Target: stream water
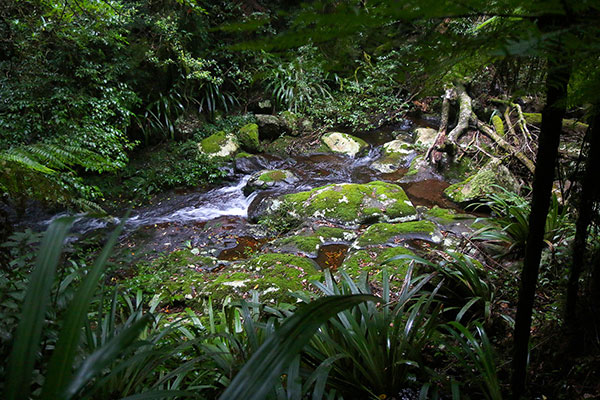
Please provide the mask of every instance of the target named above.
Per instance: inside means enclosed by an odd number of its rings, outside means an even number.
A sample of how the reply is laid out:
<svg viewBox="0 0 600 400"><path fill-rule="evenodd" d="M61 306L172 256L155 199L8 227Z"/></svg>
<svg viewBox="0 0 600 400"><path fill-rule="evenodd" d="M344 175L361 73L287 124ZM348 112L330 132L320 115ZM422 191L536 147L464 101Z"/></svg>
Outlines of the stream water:
<svg viewBox="0 0 600 400"><path fill-rule="evenodd" d="M369 166L380 157L383 143L393 140L397 132L381 130L361 135L371 146L367 154L354 158L337 154L318 154L290 156L285 159L265 154L245 160L233 170L226 183L202 190L198 189L169 192L152 204L134 210L126 223L126 232L123 241L134 243L138 247L142 242L146 249L158 252L182 247L184 243L195 246L216 246L229 258L237 254L235 249L245 240L250 247L258 245L262 235L254 224L248 223L248 212L266 199L286 193L298 192L333 183L365 183L375 180L399 183L415 205L454 207L451 203L442 197L442 191L449 185L434 174L429 174L428 179L402 183L401 178L408 169L402 168L391 174L380 173ZM300 179L292 185L282 185L275 188L246 195L244 189L252 173L262 169L288 169ZM74 232L80 236L118 223L118 218L100 219L82 217L75 223ZM41 228L60 214L41 222Z"/></svg>

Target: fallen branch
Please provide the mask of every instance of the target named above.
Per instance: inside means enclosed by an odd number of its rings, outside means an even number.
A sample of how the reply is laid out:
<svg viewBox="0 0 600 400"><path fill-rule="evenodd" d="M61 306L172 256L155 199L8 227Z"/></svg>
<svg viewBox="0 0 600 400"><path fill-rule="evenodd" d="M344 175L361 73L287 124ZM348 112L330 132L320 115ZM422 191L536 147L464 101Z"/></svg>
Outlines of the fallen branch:
<svg viewBox="0 0 600 400"><path fill-rule="evenodd" d="M494 129L479 120L476 115L472 114L471 117L471 121L478 129L511 155L518 159L529 171L533 174L535 170L535 166L533 162L519 150L516 149L510 144L502 137L496 133Z"/></svg>

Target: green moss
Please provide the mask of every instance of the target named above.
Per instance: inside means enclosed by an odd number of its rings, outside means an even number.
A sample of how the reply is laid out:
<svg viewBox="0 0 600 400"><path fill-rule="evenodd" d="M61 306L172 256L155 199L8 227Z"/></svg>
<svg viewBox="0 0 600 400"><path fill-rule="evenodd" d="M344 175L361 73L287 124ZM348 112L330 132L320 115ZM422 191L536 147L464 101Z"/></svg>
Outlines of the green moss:
<svg viewBox="0 0 600 400"><path fill-rule="evenodd" d="M270 144L267 150L271 153L284 156L289 155L289 151L288 150L291 144L294 143L295 138L288 136L281 136Z"/></svg>
<svg viewBox="0 0 600 400"><path fill-rule="evenodd" d="M276 245L288 246L292 246L305 253L311 254L316 252L321 243L320 237L316 236L293 236L284 238L277 242Z"/></svg>
<svg viewBox="0 0 600 400"><path fill-rule="evenodd" d="M278 240L275 244L275 246L292 246L298 250L311 255L315 256L318 249L322 243L342 241L347 241L355 237L353 232L339 228L329 227L318 227L311 235L295 235Z"/></svg>
<svg viewBox="0 0 600 400"><path fill-rule="evenodd" d="M463 219L470 219L475 218L471 215L465 214L460 214L455 211L451 209L439 208L438 206L434 206L434 207L425 212L425 216L428 217L438 223L444 225L451 224Z"/></svg>
<svg viewBox="0 0 600 400"><path fill-rule="evenodd" d="M362 247L373 245L385 244L390 242L394 239L409 237L417 237L426 238L431 237L435 230L435 225L429 221L411 221L413 222L408 222L396 224L380 223L369 226L359 238L357 244Z"/></svg>
<svg viewBox="0 0 600 400"><path fill-rule="evenodd" d="M245 125L239 129L238 134L238 138L243 148L253 152L259 152L261 149L260 141L259 140L258 125L253 123Z"/></svg>
<svg viewBox="0 0 600 400"><path fill-rule="evenodd" d="M450 163L447 170L444 174L445 178L450 181L464 180L468 176L473 172L473 168L471 159L467 157L462 157L459 162Z"/></svg>
<svg viewBox="0 0 600 400"><path fill-rule="evenodd" d="M468 177L465 181L454 184L445 189L444 194L451 200L457 203L461 203L471 201L476 198L479 198L492 192L491 185L497 184L495 174L492 170L482 170L475 175Z"/></svg>
<svg viewBox="0 0 600 400"><path fill-rule="evenodd" d="M265 182L278 182L283 180L286 179L287 175L284 171L280 170L274 170L272 171L266 172L259 176L258 180Z"/></svg>
<svg viewBox="0 0 600 400"><path fill-rule="evenodd" d="M381 281L381 271L385 266L393 274L401 278L405 276L410 260L394 260L383 265L383 263L396 256L403 255L413 255L413 252L403 247L392 247L383 249L360 250L350 254L346 259L340 268L355 280L359 278L365 272L370 274L373 280Z"/></svg>
<svg viewBox="0 0 600 400"><path fill-rule="evenodd" d="M492 123L495 129L497 134L501 136L505 136L504 124L502 119L498 115L494 115L492 118Z"/></svg>
<svg viewBox="0 0 600 400"><path fill-rule="evenodd" d="M127 280L124 284L133 290L140 290L150 295L158 294L168 302L175 301L182 301L191 302L196 301L196 292L203 284L204 269L215 266L217 262L216 258L200 255L196 255L193 250L178 250L162 256L148 263L139 264L135 275Z"/></svg>
<svg viewBox="0 0 600 400"><path fill-rule="evenodd" d="M245 152L240 152L235 156L236 159L243 158L247 158L252 157L255 155Z"/></svg>
<svg viewBox="0 0 600 400"><path fill-rule="evenodd" d="M220 131L206 138L201 141L201 146L202 150L206 153L216 153L220 151L222 146L226 143L228 139L226 134L224 131Z"/></svg>
<svg viewBox="0 0 600 400"><path fill-rule="evenodd" d="M260 255L243 264L239 264L218 274L205 274L207 281L202 289L203 294L210 295L218 301L228 296L236 298L249 297L250 291L255 290L259 292L261 300L288 301L292 299L290 293L307 289L310 281L319 279L321 275L316 269L314 263L309 259L293 255L272 253Z"/></svg>
<svg viewBox="0 0 600 400"><path fill-rule="evenodd" d="M563 123L562 125L564 129L569 129L581 131L583 132L588 129L588 124L582 123L574 119L563 119ZM524 117L529 124L540 125L542 120L542 116L541 113L523 113Z"/></svg>
<svg viewBox="0 0 600 400"><path fill-rule="evenodd" d="M404 176L408 177L416 175L419 171L419 163L423 158L423 156L416 156L411 162L408 170Z"/></svg>
<svg viewBox="0 0 600 400"><path fill-rule="evenodd" d="M412 217L417 213L402 188L393 184L375 181L368 184L337 184L316 188L310 191L291 194L283 196L284 200L290 202L296 213L304 217L323 218L341 223L356 224L371 220L374 218L390 220L408 218Z"/></svg>

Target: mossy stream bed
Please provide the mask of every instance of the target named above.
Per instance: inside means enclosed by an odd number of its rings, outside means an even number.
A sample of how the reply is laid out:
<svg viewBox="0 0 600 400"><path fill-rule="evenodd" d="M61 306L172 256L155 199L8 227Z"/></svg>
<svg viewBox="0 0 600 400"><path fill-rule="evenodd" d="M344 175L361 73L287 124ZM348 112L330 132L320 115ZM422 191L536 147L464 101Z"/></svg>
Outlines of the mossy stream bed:
<svg viewBox="0 0 600 400"><path fill-rule="evenodd" d="M362 135L370 147L354 156L321 151L284 157L270 154L245 155L231 160L228 181L214 187L165 193L152 204L133 210L120 245L120 252L127 256L122 266L129 269L127 285L178 303L191 304L209 296L217 300L227 297L248 297L253 289L265 300L289 300L291 291L309 290L311 280L320 279L323 270L328 268L339 273L343 271L355 278L363 272L377 277L386 259L402 254L418 254L433 247L452 246L452 236L460 235L474 219L461 215L461 210L442 195L449 185L434 169L423 175L426 179L403 180L411 162L424 148L407 142L403 147L408 158L384 169L373 167L375 161L386 156L385 144L398 139L398 133L388 130ZM80 234L104 226L109 227L116 222L93 220L88 226L83 220L78 227ZM405 273L408 261L395 261L388 265L399 277ZM263 177L283 176L281 183ZM408 133L402 132L402 140L410 140Z"/></svg>

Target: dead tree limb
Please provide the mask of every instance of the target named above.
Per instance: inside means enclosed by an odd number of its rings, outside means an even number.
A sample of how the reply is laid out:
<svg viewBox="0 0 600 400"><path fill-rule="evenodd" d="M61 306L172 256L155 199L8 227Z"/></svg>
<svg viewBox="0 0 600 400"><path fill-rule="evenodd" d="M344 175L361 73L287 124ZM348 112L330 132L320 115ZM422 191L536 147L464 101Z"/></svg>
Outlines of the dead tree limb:
<svg viewBox="0 0 600 400"><path fill-rule="evenodd" d="M502 137L496 133L494 129L479 120L475 114L472 114L471 121L476 128L483 133L491 139L497 144L511 155L518 159L532 174L535 170L535 164L526 156L520 150L516 149L511 145Z"/></svg>

